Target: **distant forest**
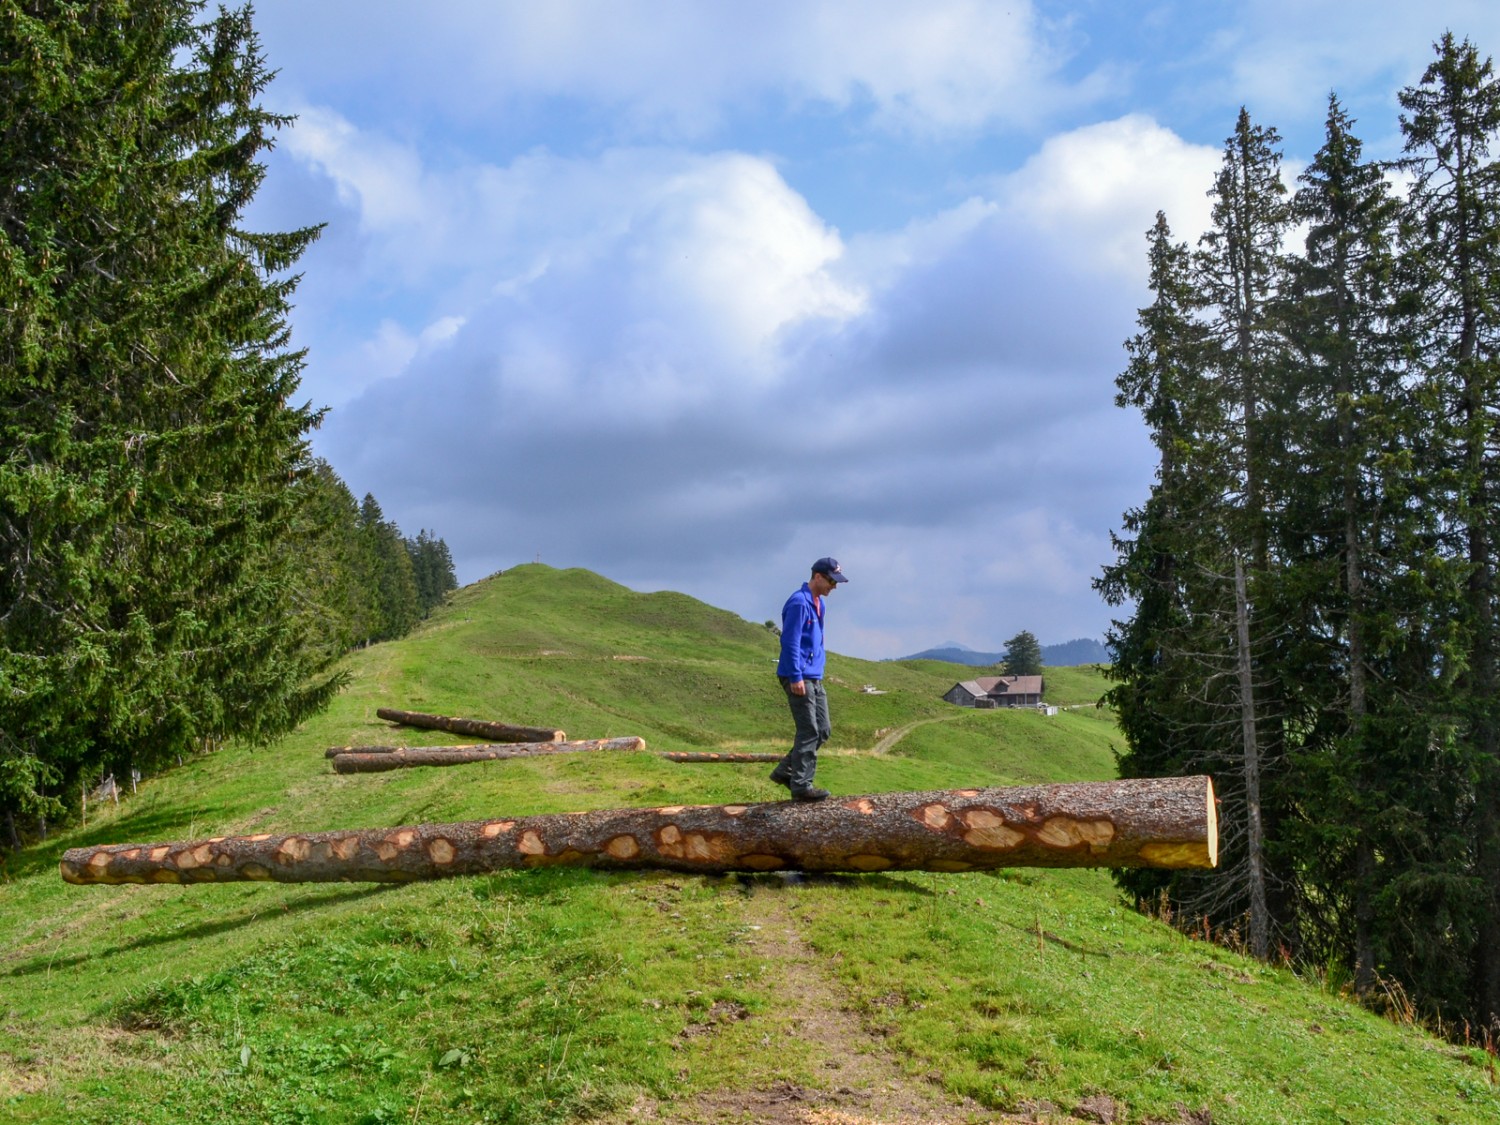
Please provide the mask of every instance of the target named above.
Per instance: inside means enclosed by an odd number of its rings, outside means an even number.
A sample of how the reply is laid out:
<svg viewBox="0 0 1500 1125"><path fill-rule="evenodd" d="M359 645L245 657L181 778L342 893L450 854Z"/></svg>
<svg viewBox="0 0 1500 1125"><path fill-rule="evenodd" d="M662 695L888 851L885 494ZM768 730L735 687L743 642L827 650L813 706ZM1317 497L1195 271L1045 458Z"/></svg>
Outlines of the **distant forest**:
<svg viewBox="0 0 1500 1125"><path fill-rule="evenodd" d="M1109 651L1102 642L1085 637L1057 644L1040 646L1041 662L1045 667L1064 667L1109 662ZM1005 663L1008 652L984 652L961 647L938 647L897 659L906 660L927 659L983 667Z"/></svg>
<svg viewBox="0 0 1500 1125"><path fill-rule="evenodd" d="M297 260L321 229L251 233L241 221L264 176L263 156L286 119L258 104L269 77L246 7L204 18L203 4L162 0L128 10L117 5L73 6L53 16L16 15L1 22L0 133L0 827L9 846L75 807L101 776L145 774L228 737L264 742L285 732L326 703L341 682L330 666L347 647L402 635L455 584L447 545L429 531L405 538L370 495L359 505L329 466L311 457L306 439L321 413L294 400L305 356L290 347L287 323Z"/></svg>
<svg viewBox="0 0 1500 1125"><path fill-rule="evenodd" d="M1491 154L1500 128L1500 92L1490 59L1448 34L1419 82L1399 92L1402 159L1370 162L1337 96L1328 99L1325 142L1290 191L1282 176L1278 133L1241 112L1211 186L1212 226L1193 246L1175 240L1164 214L1146 236L1153 301L1140 311L1116 401L1142 413L1160 456L1156 480L1144 504L1128 512L1098 589L1128 614L1110 632L1115 684L1109 694L1129 744L1120 764L1126 777L1211 773L1221 797L1222 869L1214 873L1124 872L1119 881L1146 905L1245 945L1259 956L1308 965L1372 1003L1411 1004L1451 1033L1493 1043L1500 1034L1500 419L1500 165Z"/></svg>

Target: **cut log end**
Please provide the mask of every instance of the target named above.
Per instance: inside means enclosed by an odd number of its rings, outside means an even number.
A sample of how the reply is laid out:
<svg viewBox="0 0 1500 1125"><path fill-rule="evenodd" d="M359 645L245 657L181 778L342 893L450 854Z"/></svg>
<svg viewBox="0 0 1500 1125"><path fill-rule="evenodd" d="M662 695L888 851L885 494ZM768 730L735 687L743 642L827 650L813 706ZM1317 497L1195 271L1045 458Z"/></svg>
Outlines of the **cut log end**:
<svg viewBox="0 0 1500 1125"><path fill-rule="evenodd" d="M1206 848L1206 867L1217 868L1218 862L1217 800L1211 778L1204 777L1206 806L1205 819L1207 843Z"/></svg>

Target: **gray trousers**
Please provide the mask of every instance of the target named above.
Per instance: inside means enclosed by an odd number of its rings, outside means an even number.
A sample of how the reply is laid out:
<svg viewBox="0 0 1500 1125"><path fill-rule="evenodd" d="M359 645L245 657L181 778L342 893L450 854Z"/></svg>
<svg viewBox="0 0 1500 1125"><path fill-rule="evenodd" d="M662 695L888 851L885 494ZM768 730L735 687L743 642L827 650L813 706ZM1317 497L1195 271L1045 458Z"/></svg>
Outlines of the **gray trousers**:
<svg viewBox="0 0 1500 1125"><path fill-rule="evenodd" d="M800 697L788 690L789 680L782 678L782 683L795 724L795 736L793 746L777 767L777 771L785 775L792 790L798 791L812 786L817 763L817 749L831 737L831 726L826 693L822 680L808 679L804 681L806 694Z"/></svg>

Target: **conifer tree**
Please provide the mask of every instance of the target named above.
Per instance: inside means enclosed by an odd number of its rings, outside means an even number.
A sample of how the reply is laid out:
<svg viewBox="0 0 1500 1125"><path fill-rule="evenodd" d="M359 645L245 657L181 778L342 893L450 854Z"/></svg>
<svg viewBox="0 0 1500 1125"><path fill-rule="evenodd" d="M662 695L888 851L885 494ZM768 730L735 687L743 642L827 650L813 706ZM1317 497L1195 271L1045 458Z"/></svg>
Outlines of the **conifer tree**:
<svg viewBox="0 0 1500 1125"><path fill-rule="evenodd" d="M377 607L375 629L366 639L380 641L398 638L407 634L422 616L411 556L396 524L386 520L373 494L367 493L360 505L360 531Z"/></svg>
<svg viewBox="0 0 1500 1125"><path fill-rule="evenodd" d="M1226 588L1233 601L1217 626L1230 638L1224 653L1232 657L1241 763L1237 784L1223 787L1232 820L1244 824L1243 867L1238 871L1249 911L1250 948L1259 957L1269 954L1274 908L1285 938L1292 939L1290 909L1272 902L1273 889L1285 885L1281 875L1268 870L1267 836L1274 836L1280 801L1272 776L1284 763L1287 707L1273 638L1281 634L1280 595L1273 563L1278 514L1294 470L1283 463L1286 407L1279 376L1288 360L1278 301L1285 277L1284 241L1291 224L1290 206L1280 172L1279 134L1272 128L1256 125L1242 107L1212 190L1212 224L1194 258L1194 281L1206 310L1210 348L1205 352L1207 382L1218 406L1217 417L1204 410L1199 449L1223 462L1213 476L1227 485L1217 519L1223 542L1216 559L1204 558L1205 578Z"/></svg>
<svg viewBox="0 0 1500 1125"><path fill-rule="evenodd" d="M306 619L309 637L339 655L376 632L377 602L372 569L367 560L360 528L360 508L347 486L327 462L319 458L297 484L306 494L294 548L302 564L303 577L297 601Z"/></svg>
<svg viewBox="0 0 1500 1125"><path fill-rule="evenodd" d="M453 561L447 543L424 528L415 539L407 538L405 544L412 561L420 611L424 616L441 603L447 593L458 587Z"/></svg>
<svg viewBox="0 0 1500 1125"><path fill-rule="evenodd" d="M1428 810L1442 786L1410 765L1435 745L1436 687L1427 671L1439 642L1424 622L1442 618L1444 568L1431 551L1435 523L1415 438L1426 429L1425 414L1408 374L1410 349L1397 303L1396 228L1400 207L1379 167L1364 161L1347 113L1330 97L1324 144L1303 176L1293 209L1308 231L1304 255L1294 262L1286 304L1296 358L1286 377L1295 408L1288 416L1288 443L1303 466L1300 485L1289 495L1283 566L1299 571L1298 587L1324 628L1300 627L1293 645L1307 654L1298 667L1299 689L1313 705L1293 766L1304 799L1282 834L1301 871L1303 923L1321 963L1351 963L1358 994L1373 995L1377 972L1399 971L1413 953L1405 936L1421 934L1424 946L1442 941L1423 918L1401 913L1391 892L1436 859L1421 833L1407 831L1411 809Z"/></svg>
<svg viewBox="0 0 1500 1125"><path fill-rule="evenodd" d="M1488 152L1500 123L1500 88L1472 45L1445 36L1421 82L1401 94L1411 194L1395 199L1380 168L1365 161L1343 108L1330 98L1325 141L1290 208L1279 182L1275 135L1241 114L1214 186L1214 223L1195 255L1173 244L1161 218L1149 242L1154 304L1142 310L1117 402L1142 410L1161 455L1157 480L1145 505L1129 512L1098 587L1111 603L1134 611L1110 633L1116 683L1109 694L1129 744L1119 763L1123 776L1213 771L1221 799L1221 870L1211 881L1180 873L1122 872L1119 881L1142 897L1158 891L1218 925L1248 914L1252 949L1264 955L1273 933L1297 956L1350 965L1358 992L1370 996L1380 975L1395 976L1426 1009L1500 1029L1500 636L1496 636L1496 553L1500 548L1500 322L1500 173ZM1294 220L1306 225L1305 252L1289 256L1280 246ZM1224 769L1237 736L1243 772Z"/></svg>
<svg viewBox="0 0 1500 1125"><path fill-rule="evenodd" d="M1006 674L1031 676L1041 674L1043 666L1041 647L1036 637L1031 632L1023 630L1006 642L1005 657Z"/></svg>
<svg viewBox="0 0 1500 1125"><path fill-rule="evenodd" d="M262 739L284 731L325 701L336 681L309 679L325 662L305 644L290 595L297 572L282 544L294 519L307 433L318 415L293 404L303 356L289 347L286 315L295 280L286 273L318 232L315 228L268 235L245 230L240 219L263 179L261 157L284 120L258 105L269 76L246 8L200 23L201 4L185 0L38 4L0 3L0 345L0 682L0 806L31 812L50 809L104 770L148 769L204 741L233 736Z"/></svg>
<svg viewBox="0 0 1500 1125"><path fill-rule="evenodd" d="M1472 995L1478 1020L1500 1030L1500 666L1496 613L1496 554L1500 537L1500 452L1494 441L1495 415L1500 409L1500 167L1489 155L1500 124L1500 89L1490 60L1449 32L1435 45L1436 57L1417 84L1400 93L1405 150L1415 179L1410 195L1412 210L1404 263L1422 306L1415 316L1428 396L1440 405L1434 453L1451 483L1444 506L1452 535L1448 552L1465 563L1467 584L1460 623L1464 639L1458 702L1475 782L1471 839L1478 918L1474 944Z"/></svg>
<svg viewBox="0 0 1500 1125"><path fill-rule="evenodd" d="M1129 364L1117 380L1116 405L1140 410L1158 452L1157 476L1146 503L1125 513L1123 530L1111 537L1118 557L1094 584L1110 605L1132 605L1131 618L1115 622L1108 636L1114 683L1107 697L1128 743L1118 762L1122 777L1140 777L1211 771L1217 776L1234 766L1223 725L1235 706L1222 676L1227 650L1225 585L1216 579L1226 564L1220 531L1224 498L1231 490L1229 464L1215 441L1223 411L1220 390L1211 376L1210 354L1218 347L1194 274L1193 252L1174 240L1165 216L1159 212L1148 237L1149 282L1154 301L1138 313L1139 332L1125 343ZM1226 881L1198 879L1183 873L1139 870L1116 872L1116 879L1142 902L1164 895L1218 925L1231 924L1242 908L1242 898L1219 896ZM1223 822L1221 842L1227 851L1243 844L1243 830L1233 819Z"/></svg>

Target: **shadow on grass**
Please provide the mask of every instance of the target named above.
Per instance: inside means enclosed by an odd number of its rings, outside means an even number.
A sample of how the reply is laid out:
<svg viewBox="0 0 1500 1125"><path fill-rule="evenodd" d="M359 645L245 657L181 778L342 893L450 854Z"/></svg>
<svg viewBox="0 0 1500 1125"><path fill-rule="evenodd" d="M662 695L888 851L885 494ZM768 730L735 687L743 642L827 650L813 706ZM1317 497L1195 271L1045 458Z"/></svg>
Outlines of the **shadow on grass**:
<svg viewBox="0 0 1500 1125"><path fill-rule="evenodd" d="M725 877L732 880L748 894L761 887L778 891L805 886L815 886L842 890L873 889L929 897L937 893L933 887L902 877L878 873L859 874L791 871L780 871L768 873L741 874Z"/></svg>
<svg viewBox="0 0 1500 1125"><path fill-rule="evenodd" d="M818 887L841 891L872 889L928 897L939 893L933 887L914 880L881 873L855 874L788 871L752 873L702 874L659 868L625 870L558 867L499 871L477 877L471 885L476 899L509 897L543 903L564 901L584 884L598 886L655 882L671 885L699 879L704 885L751 894L760 889L776 893L800 887Z"/></svg>
<svg viewBox="0 0 1500 1125"><path fill-rule="evenodd" d="M278 904L282 909L264 908L243 911L233 916L159 934L147 935L100 950L62 958L38 957L7 971L3 976L22 977L78 965L86 962L184 941L194 941L210 938L236 930L263 920L356 901L385 893L398 888L398 884L378 884L355 889L344 889L313 895L288 903Z"/></svg>
<svg viewBox="0 0 1500 1125"><path fill-rule="evenodd" d="M996 919L997 924L1006 926L1027 937L1053 944L1084 957L1095 957L1109 960L1112 954L1107 951L1092 949L1066 939L1037 926L1023 926L1001 919Z"/></svg>

